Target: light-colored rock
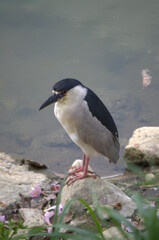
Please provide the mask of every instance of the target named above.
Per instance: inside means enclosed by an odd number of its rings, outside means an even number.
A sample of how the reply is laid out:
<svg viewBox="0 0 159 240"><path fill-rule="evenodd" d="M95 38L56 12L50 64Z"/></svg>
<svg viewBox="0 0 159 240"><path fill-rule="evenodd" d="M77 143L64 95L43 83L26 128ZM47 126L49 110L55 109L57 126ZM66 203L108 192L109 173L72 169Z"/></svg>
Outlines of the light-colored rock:
<svg viewBox="0 0 159 240"><path fill-rule="evenodd" d="M156 176L152 173L149 173L145 175L145 181L150 183L156 180Z"/></svg>
<svg viewBox="0 0 159 240"><path fill-rule="evenodd" d="M133 236L127 233L124 234L128 235L128 237L124 237L121 233L117 227L112 227L108 229L104 231L103 230L103 234L105 238L105 239L110 240L114 239L117 240L124 240L128 239L135 240Z"/></svg>
<svg viewBox="0 0 159 240"><path fill-rule="evenodd" d="M128 144L125 148L124 155L124 160L127 162L129 162L141 165L146 165L151 164L149 165L155 164L159 164L159 127L141 127L143 128L136 129L133 134L133 135L130 139Z"/></svg>
<svg viewBox="0 0 159 240"><path fill-rule="evenodd" d="M45 223L42 217L43 215L42 216L42 211L38 209L28 208L22 208L19 210L21 215L24 220L24 225L30 227L37 226L41 226L45 224Z"/></svg>
<svg viewBox="0 0 159 240"><path fill-rule="evenodd" d="M93 205L93 194L94 194L101 205L116 204L114 203L120 202L121 206L121 208L120 213L124 216L131 216L136 208L135 204L130 197L129 197L117 187L113 184L99 177L95 177L97 178L87 178L81 179L76 181L70 185L65 185L62 191L61 198L61 203L64 205L70 200L78 198L81 198L86 201L89 205ZM85 206L79 201L77 200L72 203L70 207L69 212L78 213L76 214L82 213L85 208Z"/></svg>
<svg viewBox="0 0 159 240"><path fill-rule="evenodd" d="M7 204L13 203L15 201L19 199L19 193L20 193L24 195L29 195L29 193L32 187L33 187L37 184L41 187L45 188L49 185L50 179L45 176L44 174L40 173L36 173L32 171L29 170L29 166L30 165L26 164L19 165L17 161L12 158L11 157L11 156L4 153L0 153L0 200L5 202Z"/></svg>

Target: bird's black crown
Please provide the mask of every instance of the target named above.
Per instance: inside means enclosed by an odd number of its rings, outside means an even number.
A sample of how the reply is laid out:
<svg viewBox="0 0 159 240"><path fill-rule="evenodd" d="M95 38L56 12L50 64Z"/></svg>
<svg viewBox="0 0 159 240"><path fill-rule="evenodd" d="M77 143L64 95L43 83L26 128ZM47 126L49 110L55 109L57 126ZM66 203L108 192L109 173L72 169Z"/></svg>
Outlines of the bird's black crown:
<svg viewBox="0 0 159 240"><path fill-rule="evenodd" d="M78 85L82 85L83 84L79 81L75 79L71 78L68 78L61 80L54 84L56 85L53 86L53 90L59 92L63 91L64 90L68 91L69 90L74 87Z"/></svg>

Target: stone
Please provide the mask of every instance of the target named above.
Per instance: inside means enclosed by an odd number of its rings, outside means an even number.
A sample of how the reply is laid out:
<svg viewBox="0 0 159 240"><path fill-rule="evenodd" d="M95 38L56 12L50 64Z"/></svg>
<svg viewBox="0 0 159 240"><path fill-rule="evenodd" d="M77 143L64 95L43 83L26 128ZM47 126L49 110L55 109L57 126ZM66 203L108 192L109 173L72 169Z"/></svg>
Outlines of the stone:
<svg viewBox="0 0 159 240"><path fill-rule="evenodd" d="M149 173L145 175L145 181L149 183L154 182L156 180L156 176L152 173Z"/></svg>
<svg viewBox="0 0 159 240"><path fill-rule="evenodd" d="M128 144L125 148L124 153L124 159L127 163L131 163L145 166L150 165L159 165L159 127L141 127L143 128L136 129L133 134L133 135L130 139Z"/></svg>
<svg viewBox="0 0 159 240"><path fill-rule="evenodd" d="M103 205L115 204L115 203L119 202L121 205L120 213L125 217L130 216L133 214L135 209L136 209L136 205L135 204L130 197L129 197L117 187L113 184L106 180L99 177L94 178L90 177L91 178L87 178L81 179L76 181L70 185L65 185L62 190L61 197L61 202L64 206L70 200L78 198L81 198L86 201L89 205L93 205L93 196L94 194L100 204ZM69 209L69 212L71 212L75 214L82 214L85 208L85 207L80 201L76 200L71 205Z"/></svg>
<svg viewBox="0 0 159 240"><path fill-rule="evenodd" d="M136 240L135 239L131 234L127 233L125 233L126 237L125 238L117 227L112 227L108 229L104 231L103 230L103 234L105 238L105 239L110 240L114 239L117 240L122 240L120 239L124 240L128 239L132 240Z"/></svg>
<svg viewBox="0 0 159 240"><path fill-rule="evenodd" d="M43 215L42 216L42 211L38 209L30 208L21 208L19 211L21 215L24 220L24 225L30 227L37 226L41 226L45 224L45 223L42 217Z"/></svg>
<svg viewBox="0 0 159 240"><path fill-rule="evenodd" d="M50 179L46 177L46 175L29 170L29 165L24 163L24 164L19 165L18 161L17 161L11 157L11 156L4 153L0 153L0 200L6 203L6 204L10 204L13 203L19 199L19 193L28 196L31 189L33 187L37 184L41 187L46 189L49 185Z"/></svg>

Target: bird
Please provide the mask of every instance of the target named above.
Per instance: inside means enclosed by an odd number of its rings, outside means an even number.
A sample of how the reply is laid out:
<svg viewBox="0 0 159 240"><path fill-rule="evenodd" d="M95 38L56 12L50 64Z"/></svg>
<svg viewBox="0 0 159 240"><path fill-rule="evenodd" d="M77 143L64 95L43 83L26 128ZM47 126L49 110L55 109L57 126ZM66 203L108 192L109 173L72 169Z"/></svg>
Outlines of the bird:
<svg viewBox="0 0 159 240"><path fill-rule="evenodd" d="M88 166L91 156L99 154L103 156L110 162L116 163L119 158L120 145L119 140L119 136L117 128L115 123L108 109L97 95L90 89L82 84L79 80L72 78L66 78L61 80L54 84L52 91L52 95L43 103L39 109L39 111L52 104L55 103L54 108L54 112L55 116L61 124L71 139L75 144L79 146L83 153L83 161L81 166L70 167L70 170L66 178L68 186L77 180L82 179L88 177L95 177L97 176L93 171L88 170Z"/></svg>

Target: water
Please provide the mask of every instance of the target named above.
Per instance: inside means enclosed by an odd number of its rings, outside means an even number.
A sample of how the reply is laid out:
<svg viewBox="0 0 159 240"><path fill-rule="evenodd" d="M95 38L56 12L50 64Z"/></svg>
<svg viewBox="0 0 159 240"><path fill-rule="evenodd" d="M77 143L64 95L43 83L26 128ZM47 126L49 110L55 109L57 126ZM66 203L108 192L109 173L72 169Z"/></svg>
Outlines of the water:
<svg viewBox="0 0 159 240"><path fill-rule="evenodd" d="M0 150L9 153L17 153L41 163L46 163L54 171L64 173L75 159L83 157L80 149L73 144L53 115L53 105L38 113L38 109L45 99L50 96L52 87L55 82L67 77L76 78L96 92L102 99L112 114L118 127L122 149L121 154L131 135L136 128L144 126L159 126L159 83L158 79L159 71L159 0L136 0L132 1L128 0L77 0L52 0L18 1L0 0L0 44L1 48L0 63ZM101 176L110 175L122 171L123 167L122 160L116 165L108 164L103 157L93 157L90 164ZM143 90L141 74L142 69L149 69L152 77L152 84Z"/></svg>

